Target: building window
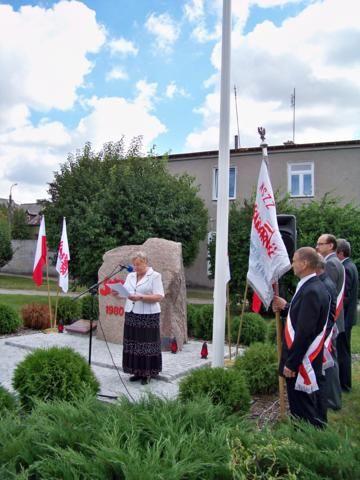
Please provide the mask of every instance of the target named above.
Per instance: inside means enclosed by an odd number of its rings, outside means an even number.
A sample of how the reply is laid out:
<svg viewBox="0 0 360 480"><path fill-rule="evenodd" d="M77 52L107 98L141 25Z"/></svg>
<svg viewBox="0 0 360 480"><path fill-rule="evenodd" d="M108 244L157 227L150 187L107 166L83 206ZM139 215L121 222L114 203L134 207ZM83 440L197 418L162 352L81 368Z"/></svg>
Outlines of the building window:
<svg viewBox="0 0 360 480"><path fill-rule="evenodd" d="M314 196L314 163L295 163L293 164L288 164L288 191L292 197L309 197Z"/></svg>
<svg viewBox="0 0 360 480"><path fill-rule="evenodd" d="M236 199L236 167L232 166L229 169L229 199L233 199L232 200ZM213 194L212 196L213 200L217 200L218 196L218 168L214 166L213 171Z"/></svg>

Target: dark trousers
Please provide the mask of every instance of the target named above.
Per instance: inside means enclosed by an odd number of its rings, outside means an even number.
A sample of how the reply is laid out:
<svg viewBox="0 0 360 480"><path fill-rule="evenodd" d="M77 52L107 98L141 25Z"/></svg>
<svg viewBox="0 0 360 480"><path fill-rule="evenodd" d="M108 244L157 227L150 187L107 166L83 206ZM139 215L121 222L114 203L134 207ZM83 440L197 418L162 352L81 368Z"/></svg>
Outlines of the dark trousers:
<svg viewBox="0 0 360 480"><path fill-rule="evenodd" d="M340 384L343 391L350 391L352 386L351 371L351 328L349 329L345 329L345 332L340 333L337 338L337 347L339 370L339 374Z"/></svg>
<svg viewBox="0 0 360 480"><path fill-rule="evenodd" d="M286 380L287 390L290 412L293 417L307 421L316 427L323 428L326 426L327 419L326 414L326 404L324 403L322 395L319 390L310 394L300 391L295 390L295 386L296 378L287 379ZM323 384L323 379L319 377L318 384L321 390Z"/></svg>

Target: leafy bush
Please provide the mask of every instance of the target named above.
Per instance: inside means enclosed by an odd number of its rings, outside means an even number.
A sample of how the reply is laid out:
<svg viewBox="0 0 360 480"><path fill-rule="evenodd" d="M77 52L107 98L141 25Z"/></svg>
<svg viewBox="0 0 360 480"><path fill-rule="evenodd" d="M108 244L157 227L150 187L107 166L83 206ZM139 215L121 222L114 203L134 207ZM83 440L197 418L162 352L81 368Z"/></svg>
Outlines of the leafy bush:
<svg viewBox="0 0 360 480"><path fill-rule="evenodd" d="M209 396L211 400L214 404L220 404L224 406L228 412L238 412L242 414L249 412L250 402L250 395L243 375L234 369L212 368L204 368L193 371L180 382L179 389L179 396L182 401L193 400L200 396Z"/></svg>
<svg viewBox="0 0 360 480"><path fill-rule="evenodd" d="M252 343L245 352L243 356L236 358L235 365L235 369L236 369L243 373L248 385L251 394L266 394L275 392L277 390L278 382L278 369L277 352L273 345L262 343Z"/></svg>
<svg viewBox="0 0 360 480"><path fill-rule="evenodd" d="M82 311L81 315L83 319L92 320L98 320L99 314L99 300L98 295L87 295L82 298L81 307L81 311Z"/></svg>
<svg viewBox="0 0 360 480"><path fill-rule="evenodd" d="M38 329L42 330L50 327L50 320L49 307L48 305L32 303L33 304L28 304L24 306L21 310L21 314L23 321L24 326L28 328L34 329Z"/></svg>
<svg viewBox="0 0 360 480"><path fill-rule="evenodd" d="M57 322L61 322L66 325L70 324L77 320L81 317L81 305L78 301L74 301L74 300L70 298L63 297L59 299L57 313Z"/></svg>
<svg viewBox="0 0 360 480"><path fill-rule="evenodd" d="M199 339L210 340L212 337L213 313L213 305L188 305L188 311L187 315L188 321L188 331L189 335L193 336Z"/></svg>
<svg viewBox="0 0 360 480"><path fill-rule="evenodd" d="M30 415L16 419L9 416L0 424L0 478L20 478L66 479L134 479L151 480L155 479L224 480L231 479L230 466L231 454L228 438L230 425L221 406L215 406L206 398L184 404L178 400L163 400L153 397L132 403L124 399L114 405L107 405L85 396L77 405L64 402L43 403L37 404Z"/></svg>
<svg viewBox="0 0 360 480"><path fill-rule="evenodd" d="M84 389L87 388L95 394L99 388L99 384L89 365L81 355L69 348L53 347L49 349L38 349L26 357L15 369L13 380L13 386L18 393L22 404L27 410L33 407L35 399L41 399L47 401L51 401L55 399L70 400L77 398L82 394Z"/></svg>
<svg viewBox="0 0 360 480"><path fill-rule="evenodd" d="M16 410L17 406L17 403L15 397L7 390L2 386L0 384L0 415L1 415L6 411L11 411Z"/></svg>
<svg viewBox="0 0 360 480"><path fill-rule="evenodd" d="M0 334L5 334L14 333L21 325L21 321L19 316L15 309L9 306L4 304L0 304Z"/></svg>
<svg viewBox="0 0 360 480"><path fill-rule="evenodd" d="M240 339L240 343L244 345L249 345L254 342L261 342L265 341L267 330L267 325L265 321L260 314L249 312L244 313L242 326ZM240 317L233 317L231 325L231 331L232 341L235 342L237 341L238 332L240 320Z"/></svg>

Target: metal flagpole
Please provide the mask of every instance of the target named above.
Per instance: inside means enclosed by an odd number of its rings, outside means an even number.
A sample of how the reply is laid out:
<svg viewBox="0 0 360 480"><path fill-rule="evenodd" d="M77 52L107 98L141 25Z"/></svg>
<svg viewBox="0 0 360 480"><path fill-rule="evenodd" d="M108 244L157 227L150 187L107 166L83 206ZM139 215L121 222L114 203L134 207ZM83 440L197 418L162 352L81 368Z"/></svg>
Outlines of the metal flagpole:
<svg viewBox="0 0 360 480"><path fill-rule="evenodd" d="M224 367L224 360L225 321L226 301L226 279L228 247L228 227L229 205L229 164L230 166L229 137L230 101L230 70L231 48L231 0L223 0L222 43L221 74L221 87L219 141L218 178L218 189L216 235L215 275L214 296L213 339L213 352L212 367Z"/></svg>

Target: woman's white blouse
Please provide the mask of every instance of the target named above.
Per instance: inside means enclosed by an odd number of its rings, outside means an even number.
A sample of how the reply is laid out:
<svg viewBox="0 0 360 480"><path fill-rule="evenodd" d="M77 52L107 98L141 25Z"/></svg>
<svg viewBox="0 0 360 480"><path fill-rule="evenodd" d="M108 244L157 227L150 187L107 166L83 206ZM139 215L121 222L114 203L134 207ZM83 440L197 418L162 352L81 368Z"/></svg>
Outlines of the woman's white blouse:
<svg viewBox="0 0 360 480"><path fill-rule="evenodd" d="M124 284L124 286L131 294L150 295L158 294L164 296L164 291L161 277L161 273L154 271L150 266L143 278L136 284L137 279L136 272L129 273ZM132 312L138 314L147 314L160 313L160 303L158 302L151 303L140 301L133 302L127 298L125 305L125 312Z"/></svg>

